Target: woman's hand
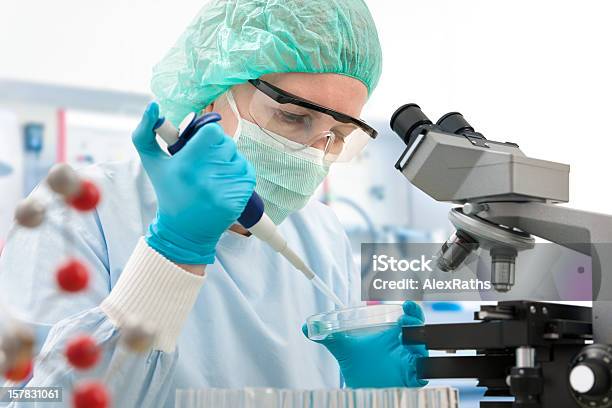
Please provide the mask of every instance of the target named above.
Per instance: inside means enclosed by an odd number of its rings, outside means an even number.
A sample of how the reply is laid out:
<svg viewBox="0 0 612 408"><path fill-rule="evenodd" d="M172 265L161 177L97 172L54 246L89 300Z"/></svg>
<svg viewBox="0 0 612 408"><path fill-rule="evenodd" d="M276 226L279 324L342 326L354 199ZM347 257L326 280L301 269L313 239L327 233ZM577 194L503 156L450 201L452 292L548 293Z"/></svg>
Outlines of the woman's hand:
<svg viewBox="0 0 612 408"><path fill-rule="evenodd" d="M416 358L428 356L428 352L423 345L413 346L403 345L401 339L401 326L424 325L424 316L420 306L411 301L406 301L403 305L404 315L400 317L396 326L383 331L371 334L357 335L346 333L335 333L315 342L325 346L337 360L342 374L348 387L355 388L386 387L418 387L426 385L427 381L418 379L416 372ZM306 335L306 326L301 328Z"/></svg>
<svg viewBox="0 0 612 408"><path fill-rule="evenodd" d="M234 142L217 123L204 125L183 148L173 156L166 154L157 143L153 127L158 118L159 110L157 103L152 102L148 106L138 127L133 133L132 139L141 159L144 168L151 181L157 197L158 207L156 218L150 224L146 240L151 247L175 263L194 265L210 264L214 262L216 245L221 235L241 214L255 187L255 176L253 167L237 150Z"/></svg>

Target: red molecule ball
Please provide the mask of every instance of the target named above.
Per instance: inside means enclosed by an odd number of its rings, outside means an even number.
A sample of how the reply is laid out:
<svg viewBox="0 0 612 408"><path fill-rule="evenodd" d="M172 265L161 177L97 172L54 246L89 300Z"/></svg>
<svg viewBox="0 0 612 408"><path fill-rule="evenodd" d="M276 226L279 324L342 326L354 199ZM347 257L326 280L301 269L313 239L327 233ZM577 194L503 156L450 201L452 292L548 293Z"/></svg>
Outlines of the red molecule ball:
<svg viewBox="0 0 612 408"><path fill-rule="evenodd" d="M72 400L74 408L107 408L109 405L109 396L108 392L103 384L95 381L87 381L76 385L73 392Z"/></svg>
<svg viewBox="0 0 612 408"><path fill-rule="evenodd" d="M89 273L87 267L81 262L75 259L71 259L59 267L56 276L57 282L61 289L68 292L77 292L82 290L87 287L89 279Z"/></svg>
<svg viewBox="0 0 612 408"><path fill-rule="evenodd" d="M98 203L100 199L100 193L96 185L92 182L88 180L82 180L80 188L79 193L74 196L69 198L68 201L69 205L80 211L88 211L94 209Z"/></svg>
<svg viewBox="0 0 612 408"><path fill-rule="evenodd" d="M27 360L22 362L21 362L12 367L4 373L5 378L10 381L15 382L20 382L24 380L29 377L32 371L33 365L32 360Z"/></svg>
<svg viewBox="0 0 612 408"><path fill-rule="evenodd" d="M85 335L81 335L69 341L66 348L65 353L66 356L71 365L79 369L86 369L92 367L98 362L101 355L101 350L92 337Z"/></svg>

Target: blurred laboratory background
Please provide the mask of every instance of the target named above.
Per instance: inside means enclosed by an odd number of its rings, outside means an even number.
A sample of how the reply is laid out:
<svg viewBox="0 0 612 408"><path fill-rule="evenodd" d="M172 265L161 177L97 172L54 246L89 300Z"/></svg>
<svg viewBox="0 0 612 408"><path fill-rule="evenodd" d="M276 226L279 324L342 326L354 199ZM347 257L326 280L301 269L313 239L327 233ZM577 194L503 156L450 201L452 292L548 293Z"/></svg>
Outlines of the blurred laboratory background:
<svg viewBox="0 0 612 408"><path fill-rule="evenodd" d="M582 2L558 0L529 1L445 0L412 1L368 0L368 4L377 23L385 60L381 82L362 115L381 135L354 163L336 166L320 190L318 197L334 208L352 240L357 258L361 242L442 242L452 231L446 217L450 205L437 203L413 187L393 168L404 146L387 126L392 112L403 103L417 102L432 119L450 111L459 111L489 139L519 143L526 155L571 164L571 206L587 210L612 213L612 191L609 187L611 139L607 119L610 107L612 58L609 52L611 3L603 0ZM0 19L0 252L18 200L30 192L55 162L67 162L78 167L109 160L121 160L136 156L129 136L151 96L149 86L151 68L171 46L204 2L200 0L182 0L179 4L165 0L108 0L104 2L11 0L2 1ZM471 320L475 304L427 304L428 321ZM461 383L463 407L480 392L470 383Z"/></svg>

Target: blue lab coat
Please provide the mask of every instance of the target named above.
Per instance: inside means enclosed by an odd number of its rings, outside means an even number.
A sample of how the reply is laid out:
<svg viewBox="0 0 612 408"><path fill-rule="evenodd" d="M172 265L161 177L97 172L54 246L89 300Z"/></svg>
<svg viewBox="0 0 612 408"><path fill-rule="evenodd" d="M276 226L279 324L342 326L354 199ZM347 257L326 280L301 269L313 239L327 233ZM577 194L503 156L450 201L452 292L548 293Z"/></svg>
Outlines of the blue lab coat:
<svg viewBox="0 0 612 408"><path fill-rule="evenodd" d="M246 386L299 388L308 389L339 387L341 383L337 362L324 348L305 339L300 327L310 315L332 309L333 305L281 256L260 240L228 231L219 239L216 262L206 268L207 277L178 340L176 352L153 351L145 356L123 353L117 345L118 331L98 306L114 287L131 253L156 212L156 200L152 187L138 160L95 165L82 171L83 175L93 180L101 188L102 200L95 212L79 213L69 209L42 184L34 194L47 205L46 221L36 229L13 228L0 259L0 299L16 315L30 324L35 329L42 351L35 363L34 374L27 386L64 386L64 404L69 403L72 384L83 378L106 378L115 407L173 406L175 389L211 387L233 388ZM280 231L295 249L344 302L354 303L359 300L359 279L347 237L331 209L312 199L305 208L293 214L280 225ZM92 334L103 347L104 359L93 370L79 371L69 366L63 354L66 342L78 333ZM55 269L70 253L87 262L92 271L90 285L86 293L66 294L58 290L55 281Z"/></svg>

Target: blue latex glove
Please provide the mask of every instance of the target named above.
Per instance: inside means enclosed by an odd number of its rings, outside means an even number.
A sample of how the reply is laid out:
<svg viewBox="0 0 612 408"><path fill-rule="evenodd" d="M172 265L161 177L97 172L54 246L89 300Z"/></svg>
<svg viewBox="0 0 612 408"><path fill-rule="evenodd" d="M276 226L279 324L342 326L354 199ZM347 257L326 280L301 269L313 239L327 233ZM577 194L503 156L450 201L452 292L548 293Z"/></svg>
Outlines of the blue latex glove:
<svg viewBox="0 0 612 408"><path fill-rule="evenodd" d="M216 245L221 235L241 214L255 187L255 176L253 167L236 149L234 141L226 135L221 127L215 123L204 125L183 148L172 157L164 152L157 143L153 127L159 115L159 106L153 101L147 107L139 125L132 135L132 139L157 196L158 208L156 217L149 227L146 240L149 245L170 260L184 264L210 264L214 262Z"/></svg>
<svg viewBox="0 0 612 408"><path fill-rule="evenodd" d="M417 357L428 356L428 352L423 345L411 346L403 345L401 341L401 325L424 325L424 316L420 306L410 300L403 303L404 315L400 317L396 326L376 333L362 335L346 333L335 333L315 342L325 346L337 360L347 386L351 388L418 387L426 385L428 381L417 379L415 363ZM305 325L301 328L306 335L308 333Z"/></svg>

